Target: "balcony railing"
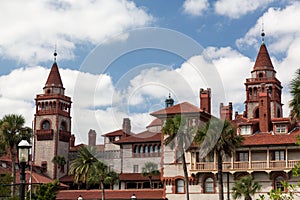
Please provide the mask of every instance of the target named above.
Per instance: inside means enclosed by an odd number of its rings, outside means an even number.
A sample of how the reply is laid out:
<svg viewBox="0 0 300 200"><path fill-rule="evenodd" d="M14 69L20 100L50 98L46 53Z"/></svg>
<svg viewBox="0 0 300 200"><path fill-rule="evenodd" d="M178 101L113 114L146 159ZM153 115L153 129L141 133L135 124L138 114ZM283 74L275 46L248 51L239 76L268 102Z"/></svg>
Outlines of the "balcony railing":
<svg viewBox="0 0 300 200"><path fill-rule="evenodd" d="M254 171L275 170L281 170L292 169L300 160L287 160L289 161L284 160L280 160L276 161L273 160L268 163L267 161L250 161L252 162L246 161L236 161L232 163L233 162L224 162L222 163L223 171L249 171L247 170ZM196 164L192 163L191 168L191 170L196 171L216 171L217 169L217 163L211 162L197 162Z"/></svg>

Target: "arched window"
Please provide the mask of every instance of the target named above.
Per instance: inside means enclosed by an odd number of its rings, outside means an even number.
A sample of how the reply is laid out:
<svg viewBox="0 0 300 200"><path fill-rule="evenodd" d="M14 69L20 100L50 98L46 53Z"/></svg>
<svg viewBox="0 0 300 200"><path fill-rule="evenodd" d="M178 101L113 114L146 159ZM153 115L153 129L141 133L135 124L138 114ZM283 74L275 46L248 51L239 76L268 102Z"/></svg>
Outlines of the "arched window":
<svg viewBox="0 0 300 200"><path fill-rule="evenodd" d="M42 130L49 130L50 128L50 122L48 120L44 120L42 124Z"/></svg>
<svg viewBox="0 0 300 200"><path fill-rule="evenodd" d="M60 126L60 130L66 131L67 129L67 125L65 121L62 121Z"/></svg>
<svg viewBox="0 0 300 200"><path fill-rule="evenodd" d="M144 153L148 153L148 146L144 146Z"/></svg>
<svg viewBox="0 0 300 200"><path fill-rule="evenodd" d="M138 152L138 146L135 146L134 149L134 153L137 154Z"/></svg>
<svg viewBox="0 0 300 200"><path fill-rule="evenodd" d="M263 73L259 73L259 78L262 78L263 77Z"/></svg>
<svg viewBox="0 0 300 200"><path fill-rule="evenodd" d="M184 193L184 181L181 179L177 179L176 182L176 193Z"/></svg>
<svg viewBox="0 0 300 200"><path fill-rule="evenodd" d="M158 152L158 145L155 145L154 148L154 152Z"/></svg>
<svg viewBox="0 0 300 200"><path fill-rule="evenodd" d="M259 118L259 109L258 107L255 111L254 116L254 118Z"/></svg>
<svg viewBox="0 0 300 200"><path fill-rule="evenodd" d="M139 148L139 152L142 153L143 153L143 146L140 146Z"/></svg>
<svg viewBox="0 0 300 200"><path fill-rule="evenodd" d="M255 98L257 95L257 88L255 86L253 91L254 93Z"/></svg>
<svg viewBox="0 0 300 200"><path fill-rule="evenodd" d="M210 177L209 177L205 179L204 184L204 193L213 193L214 191L214 179Z"/></svg>
<svg viewBox="0 0 300 200"><path fill-rule="evenodd" d="M249 94L251 97L252 93L252 88L249 88Z"/></svg>
<svg viewBox="0 0 300 200"><path fill-rule="evenodd" d="M153 146L151 144L149 147L149 153L153 153Z"/></svg>
<svg viewBox="0 0 300 200"><path fill-rule="evenodd" d="M277 108L277 117L280 118L281 116L281 112L279 108Z"/></svg>
<svg viewBox="0 0 300 200"><path fill-rule="evenodd" d="M275 176L274 183L274 189L276 190L280 189L282 191L286 190L285 189L283 184L281 183L285 180L283 176L277 176L276 178Z"/></svg>

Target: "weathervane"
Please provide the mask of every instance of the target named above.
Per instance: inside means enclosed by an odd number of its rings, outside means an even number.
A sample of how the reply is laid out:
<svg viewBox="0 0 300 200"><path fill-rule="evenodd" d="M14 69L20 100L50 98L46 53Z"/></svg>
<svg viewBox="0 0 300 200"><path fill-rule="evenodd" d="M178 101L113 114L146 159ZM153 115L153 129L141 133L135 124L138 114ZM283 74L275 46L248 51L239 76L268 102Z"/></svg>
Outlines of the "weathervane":
<svg viewBox="0 0 300 200"><path fill-rule="evenodd" d="M264 30L264 25L263 16L262 19L262 34L261 32L262 39L262 43L264 43L264 39L265 35Z"/></svg>
<svg viewBox="0 0 300 200"><path fill-rule="evenodd" d="M56 42L55 44L54 57L54 62L56 62L57 51L56 50Z"/></svg>

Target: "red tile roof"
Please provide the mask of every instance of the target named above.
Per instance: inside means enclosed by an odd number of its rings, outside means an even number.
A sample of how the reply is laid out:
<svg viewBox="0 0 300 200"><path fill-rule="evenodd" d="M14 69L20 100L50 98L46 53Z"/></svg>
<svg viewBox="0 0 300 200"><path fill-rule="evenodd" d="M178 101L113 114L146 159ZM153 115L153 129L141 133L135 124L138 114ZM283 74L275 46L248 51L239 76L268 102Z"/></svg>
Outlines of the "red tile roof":
<svg viewBox="0 0 300 200"><path fill-rule="evenodd" d="M128 200L134 193L136 197L138 199L160 200L167 199L163 197L163 189L127 189L125 190L105 190L105 199L110 200L114 199L115 200ZM73 200L77 199L80 194L84 200L90 200L101 199L101 190L60 190L57 195L56 198L58 200Z"/></svg>
<svg viewBox="0 0 300 200"><path fill-rule="evenodd" d="M268 70L274 70L274 68L271 61L266 45L263 43L260 47L260 49L257 56L254 67L254 70L266 70L266 68L265 68L266 66Z"/></svg>
<svg viewBox="0 0 300 200"><path fill-rule="evenodd" d="M163 123L161 119L157 118L153 120L146 128L155 126L159 126L163 125Z"/></svg>
<svg viewBox="0 0 300 200"><path fill-rule="evenodd" d="M148 177L144 177L141 173L123 173L119 175L120 180L138 181L148 181L149 179ZM154 175L156 176L152 176L152 180L159 180L161 179L160 175Z"/></svg>
<svg viewBox="0 0 300 200"><path fill-rule="evenodd" d="M198 107L191 104L187 102L182 102L184 103L177 104L173 106L168 107L164 109L157 111L150 114L154 116L163 115L175 114L188 113L200 113L204 112L203 110Z"/></svg>
<svg viewBox="0 0 300 200"><path fill-rule="evenodd" d="M300 133L300 129L298 128L293 131L287 134L278 134L262 133L258 133L253 135L245 136L243 137L245 138L243 142L242 146L257 146L276 145L295 145L295 144L297 141L297 135L299 135Z"/></svg>
<svg viewBox="0 0 300 200"><path fill-rule="evenodd" d="M63 85L60 75L57 64L55 61L53 64L47 80L45 85L46 87L53 86L53 85L57 87L63 87Z"/></svg>
<svg viewBox="0 0 300 200"><path fill-rule="evenodd" d="M124 129L120 129L118 130L114 131L101 135L103 136L107 136L105 137L110 136L125 136L126 135L124 131L122 130ZM127 135L128 137L128 134Z"/></svg>
<svg viewBox="0 0 300 200"><path fill-rule="evenodd" d="M116 144L129 143L146 142L160 142L161 140L161 133L155 133L147 131L144 131L144 132L137 134L132 135L127 137L124 137L119 140L114 142Z"/></svg>

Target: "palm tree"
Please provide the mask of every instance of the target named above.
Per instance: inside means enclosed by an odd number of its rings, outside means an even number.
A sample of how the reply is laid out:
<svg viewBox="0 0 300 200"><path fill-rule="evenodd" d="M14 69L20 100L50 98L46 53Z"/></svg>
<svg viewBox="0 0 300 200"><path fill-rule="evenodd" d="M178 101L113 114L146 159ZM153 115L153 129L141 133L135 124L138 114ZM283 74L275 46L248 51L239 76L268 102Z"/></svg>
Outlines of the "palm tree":
<svg viewBox="0 0 300 200"><path fill-rule="evenodd" d="M107 165L96 158L96 149L93 147L88 146L88 147L83 146L79 150L79 156L72 161L70 165L70 169L69 173L70 175L74 175L74 182L77 183L81 182L86 184L87 188L90 184L99 184L101 189L102 189L102 200L106 199L105 198L104 185L107 184L113 185L119 181L119 177L118 177L117 173L113 172L114 171L109 171Z"/></svg>
<svg viewBox="0 0 300 200"><path fill-rule="evenodd" d="M152 180L152 176L157 175L161 174L160 173L158 169L158 165L152 162L146 162L143 168L142 169L142 176L150 178L149 179L151 189L153 189Z"/></svg>
<svg viewBox="0 0 300 200"><path fill-rule="evenodd" d="M29 143L32 135L32 129L28 127L24 127L25 123L25 119L22 115L12 114L8 114L3 117L0 121L0 134L3 138L5 142L1 144L5 146L6 146L11 156L12 170L13 183L15 184L16 182L16 173L15 168L16 162L15 164L16 158L17 146L22 139L26 139ZM15 189L12 185L12 193L14 196L15 192Z"/></svg>
<svg viewBox="0 0 300 200"><path fill-rule="evenodd" d="M200 159L202 159L211 152L216 152L217 158L218 182L219 196L219 200L224 200L223 191L223 176L222 162L226 155L231 157L236 147L240 146L243 140L243 137L236 135L236 128L234 128L228 120L222 120L215 118L213 118L199 128L195 137L195 142L201 144L200 153Z"/></svg>
<svg viewBox="0 0 300 200"><path fill-rule="evenodd" d="M289 84L289 87L291 95L292 95L292 99L289 103L289 107L291 108L291 117L296 120L299 120L300 118L300 68L296 70L296 75L294 79L293 78Z"/></svg>
<svg viewBox="0 0 300 200"><path fill-rule="evenodd" d="M65 157L57 155L58 156L54 156L52 160L52 161L55 165L56 163L58 170L59 168L62 173L64 171L64 167L66 163ZM58 176L58 173L57 174ZM58 180L58 177L57 178Z"/></svg>
<svg viewBox="0 0 300 200"><path fill-rule="evenodd" d="M254 181L256 182L253 181L253 177L250 175L243 177L237 181L236 180L235 184L232 189L233 193L232 195L234 199L241 198L243 195L245 200L252 200L251 196L252 196L258 191L260 191L261 187L261 186L258 182Z"/></svg>
<svg viewBox="0 0 300 200"><path fill-rule="evenodd" d="M189 147L191 144L193 140L193 133L194 133L190 127L188 127L188 119L184 117L181 117L181 115L175 115L175 117L171 119L167 119L165 125L162 129L162 132L166 137L164 141L165 145L167 145L172 149L177 148L181 154L182 163L184 174L185 183L186 195L186 199L189 200L189 186L187 168L186 163L185 152Z"/></svg>
<svg viewBox="0 0 300 200"><path fill-rule="evenodd" d="M104 184L110 185L110 189L113 189L113 185L114 185L119 183L119 174L114 171L109 171L104 181Z"/></svg>
<svg viewBox="0 0 300 200"><path fill-rule="evenodd" d="M106 199L105 198L105 185L110 185L111 189L113 187L111 186L119 182L119 177L117 173L113 171L109 171L107 165L99 160L98 160L92 168L90 174L91 174L89 177L89 182L95 184L99 184L99 186L102 191L102 200Z"/></svg>
<svg viewBox="0 0 300 200"><path fill-rule="evenodd" d="M81 146L78 152L79 153L78 157L71 161L70 165L69 174L74 176L74 182L78 184L81 183L85 183L87 187L89 183L88 181L91 174L91 171L95 164L98 160L95 158L96 150L94 147L89 147Z"/></svg>

